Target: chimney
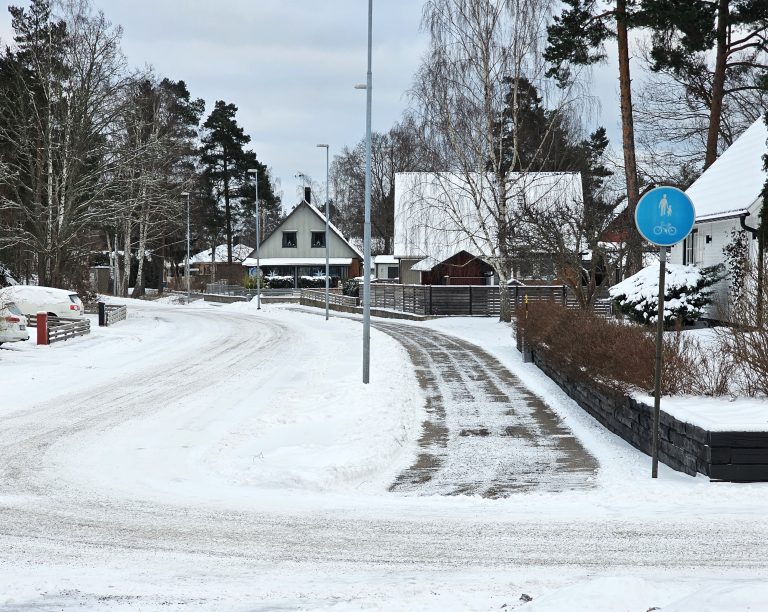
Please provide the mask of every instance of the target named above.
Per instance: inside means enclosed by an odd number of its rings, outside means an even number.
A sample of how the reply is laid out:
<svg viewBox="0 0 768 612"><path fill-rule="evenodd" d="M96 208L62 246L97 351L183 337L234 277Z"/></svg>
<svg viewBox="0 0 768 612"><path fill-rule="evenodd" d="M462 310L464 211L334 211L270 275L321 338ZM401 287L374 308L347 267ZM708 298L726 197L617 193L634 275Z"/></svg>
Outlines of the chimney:
<svg viewBox="0 0 768 612"><path fill-rule="evenodd" d="M304 187L304 199L307 203L311 203L311 188L309 187Z"/></svg>

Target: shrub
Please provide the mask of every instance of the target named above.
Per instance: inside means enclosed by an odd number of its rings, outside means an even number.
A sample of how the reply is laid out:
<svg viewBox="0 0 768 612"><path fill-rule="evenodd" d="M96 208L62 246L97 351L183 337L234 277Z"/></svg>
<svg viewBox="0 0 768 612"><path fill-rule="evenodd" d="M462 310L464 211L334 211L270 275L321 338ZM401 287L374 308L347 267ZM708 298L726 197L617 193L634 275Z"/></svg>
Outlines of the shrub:
<svg viewBox="0 0 768 612"><path fill-rule="evenodd" d="M519 333L524 333L528 345L545 356L546 360L574 379L587 379L597 386L625 392L633 388L652 394L654 385L655 353L655 334L646 327L600 318L587 311L565 308L550 302L536 302L529 307L528 318L518 320ZM663 350L664 369L661 384L663 394L723 395L728 393L736 366L734 360L720 351L713 351L702 346L699 340L683 333L667 332L664 337Z"/></svg>
<svg viewBox="0 0 768 612"><path fill-rule="evenodd" d="M702 316L703 310L712 300L712 286L723 277L723 266L716 266L700 269L694 266L686 266L675 264L666 264L664 320L668 325L677 319L691 325ZM659 269L657 265L652 265L610 288L609 292L619 310L635 322L646 324L655 323L658 311Z"/></svg>
<svg viewBox="0 0 768 612"><path fill-rule="evenodd" d="M768 266L765 267L762 274L758 276L757 266L752 265L747 272L747 281L741 294L734 299L730 306L730 319L733 326L721 332L725 350L738 365L742 393L752 396L759 395L768 396Z"/></svg>
<svg viewBox="0 0 768 612"><path fill-rule="evenodd" d="M310 276L300 276L299 279L299 288L325 288L325 277L323 276L318 277Z"/></svg>
<svg viewBox="0 0 768 612"><path fill-rule="evenodd" d="M359 281L353 278L345 280L342 285L342 293L345 295L355 297L359 297Z"/></svg>
<svg viewBox="0 0 768 612"><path fill-rule="evenodd" d="M281 276L274 275L266 277L266 287L273 289L279 289L294 288L294 280L292 276Z"/></svg>

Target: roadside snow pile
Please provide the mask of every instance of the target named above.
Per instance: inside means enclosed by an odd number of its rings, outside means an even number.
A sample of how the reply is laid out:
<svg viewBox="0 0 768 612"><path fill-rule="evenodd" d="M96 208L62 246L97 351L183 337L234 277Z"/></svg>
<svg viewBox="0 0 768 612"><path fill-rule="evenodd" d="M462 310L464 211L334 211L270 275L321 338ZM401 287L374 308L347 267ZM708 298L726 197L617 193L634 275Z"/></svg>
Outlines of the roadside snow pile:
<svg viewBox="0 0 768 612"><path fill-rule="evenodd" d="M700 268L693 266L666 263L664 320L669 323L678 318L687 324L691 324L701 317L704 307L711 303L712 286L723 277L721 267ZM651 265L609 289L610 296L617 304L623 313L633 320L642 323L655 323L657 319L659 282L659 265Z"/></svg>

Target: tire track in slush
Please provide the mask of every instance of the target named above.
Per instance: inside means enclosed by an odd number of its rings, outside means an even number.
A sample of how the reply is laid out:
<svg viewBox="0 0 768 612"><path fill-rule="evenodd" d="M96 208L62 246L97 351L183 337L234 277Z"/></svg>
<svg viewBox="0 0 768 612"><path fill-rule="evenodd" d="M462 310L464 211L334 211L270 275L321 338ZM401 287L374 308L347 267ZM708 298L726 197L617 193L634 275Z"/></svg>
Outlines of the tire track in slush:
<svg viewBox="0 0 768 612"><path fill-rule="evenodd" d="M179 402L210 386L212 375L218 383L238 373L237 365L252 355L255 346L267 349L291 332L282 325L261 319L258 326L237 326L241 334L229 337L226 342L215 342L204 350L166 363L166 370L159 373L155 368L136 373L88 390L71 394L38 404L31 409L4 418L0 436L0 493L25 493L50 496L53 488L62 488L64 484L51 481L44 467L46 453L49 448L63 439L73 437L85 432L104 431L130 419L160 410L167 401ZM242 321L252 323L254 319L246 315L231 314L232 322ZM178 313L182 316L201 317L199 313ZM167 391L170 385L175 389L172 398L168 398Z"/></svg>

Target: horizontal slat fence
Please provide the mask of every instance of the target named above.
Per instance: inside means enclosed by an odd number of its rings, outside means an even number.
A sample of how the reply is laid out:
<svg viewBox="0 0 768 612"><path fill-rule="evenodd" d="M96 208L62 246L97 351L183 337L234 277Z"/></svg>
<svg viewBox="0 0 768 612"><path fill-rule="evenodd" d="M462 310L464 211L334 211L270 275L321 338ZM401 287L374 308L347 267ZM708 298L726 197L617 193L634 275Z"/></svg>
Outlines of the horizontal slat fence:
<svg viewBox="0 0 768 612"><path fill-rule="evenodd" d="M109 305L99 302L99 325L108 327L126 319L127 317L127 306L123 305Z"/></svg>
<svg viewBox="0 0 768 612"><path fill-rule="evenodd" d="M348 307L353 307L357 306L357 298L336 293L329 291L329 304ZM301 289L301 298L302 302L306 301L325 305L325 290Z"/></svg>
<svg viewBox="0 0 768 612"><path fill-rule="evenodd" d="M469 285L407 285L371 284L371 307L375 308L395 310L420 315L498 316L500 312L499 286ZM513 311L524 307L526 295L529 303L541 301L550 301L572 308L578 308L578 302L565 285L552 285L548 286L509 286L510 299ZM594 305L594 312L601 316L610 316L611 310L610 300L597 300Z"/></svg>
<svg viewBox="0 0 768 612"><path fill-rule="evenodd" d="M50 344L90 333L90 320L86 319L65 319L52 317L48 319L48 344Z"/></svg>

